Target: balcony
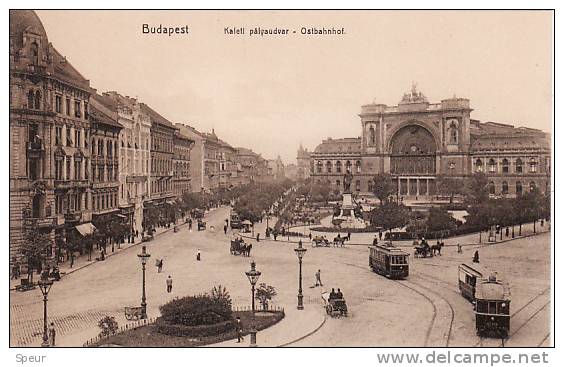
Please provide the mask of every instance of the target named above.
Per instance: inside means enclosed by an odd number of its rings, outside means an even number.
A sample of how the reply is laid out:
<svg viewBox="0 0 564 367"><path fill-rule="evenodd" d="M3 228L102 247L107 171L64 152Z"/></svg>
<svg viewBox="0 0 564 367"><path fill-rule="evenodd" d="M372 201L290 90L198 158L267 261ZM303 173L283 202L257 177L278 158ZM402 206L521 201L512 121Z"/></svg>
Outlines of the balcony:
<svg viewBox="0 0 564 367"><path fill-rule="evenodd" d="M56 189L61 189L80 188L86 188L90 187L90 182L86 179L82 179L84 180L55 180L54 184Z"/></svg>
<svg viewBox="0 0 564 367"><path fill-rule="evenodd" d="M91 221L92 213L91 211L75 211L71 212L64 213L64 217L65 221L70 222L87 222Z"/></svg>
<svg viewBox="0 0 564 367"><path fill-rule="evenodd" d="M35 228L45 228L53 226L54 222L53 218L51 217L44 217L42 218L28 218L24 219L25 226L26 225Z"/></svg>
<svg viewBox="0 0 564 367"><path fill-rule="evenodd" d="M44 151L45 149L43 142L40 140L35 140L37 141L32 141L27 143L27 149L30 151Z"/></svg>

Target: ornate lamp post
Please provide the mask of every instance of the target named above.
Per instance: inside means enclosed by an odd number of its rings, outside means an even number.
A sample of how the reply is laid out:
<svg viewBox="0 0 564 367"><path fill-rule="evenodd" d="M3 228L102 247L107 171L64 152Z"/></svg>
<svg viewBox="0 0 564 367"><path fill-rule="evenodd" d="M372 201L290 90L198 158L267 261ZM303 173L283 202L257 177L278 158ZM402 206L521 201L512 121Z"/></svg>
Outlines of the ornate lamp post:
<svg viewBox="0 0 564 367"><path fill-rule="evenodd" d="M145 281L145 277L146 265L150 256L151 255L146 252L146 245L142 246L142 253L137 255L139 258L142 265L142 295L141 302L142 312L141 319L146 319L147 317L147 305L146 300Z"/></svg>
<svg viewBox="0 0 564 367"><path fill-rule="evenodd" d="M303 304L302 283L302 260L307 250L307 249L303 248L302 246L302 242L301 239L298 243L298 248L295 248L294 250L299 260L299 286L297 298L298 300L297 308L298 310L302 310L304 309Z"/></svg>
<svg viewBox="0 0 564 367"><path fill-rule="evenodd" d="M53 285L53 281L49 280L48 277L43 277L37 282L43 296L44 311L43 340L41 346L44 347L49 347L49 341L47 321L47 306L48 294L52 285Z"/></svg>
<svg viewBox="0 0 564 367"><path fill-rule="evenodd" d="M257 347L256 340L256 335L257 331L255 325L255 286L262 272L256 270L256 264L254 260L251 263L251 267L250 271L244 272L248 278L251 285L252 297L252 324L250 332L251 334L250 347Z"/></svg>

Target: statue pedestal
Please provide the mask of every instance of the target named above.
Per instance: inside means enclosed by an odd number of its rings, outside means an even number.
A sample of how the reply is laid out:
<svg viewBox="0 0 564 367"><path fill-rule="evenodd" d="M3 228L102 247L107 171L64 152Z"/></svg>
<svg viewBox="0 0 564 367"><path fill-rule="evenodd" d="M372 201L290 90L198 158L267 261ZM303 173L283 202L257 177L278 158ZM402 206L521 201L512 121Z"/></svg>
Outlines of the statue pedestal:
<svg viewBox="0 0 564 367"><path fill-rule="evenodd" d="M344 229L349 228L365 228L366 225L363 219L359 217L357 217L355 212L356 204L353 199L352 193L344 192L343 195L343 199L340 212L338 216L333 216L333 221L340 222L340 227Z"/></svg>

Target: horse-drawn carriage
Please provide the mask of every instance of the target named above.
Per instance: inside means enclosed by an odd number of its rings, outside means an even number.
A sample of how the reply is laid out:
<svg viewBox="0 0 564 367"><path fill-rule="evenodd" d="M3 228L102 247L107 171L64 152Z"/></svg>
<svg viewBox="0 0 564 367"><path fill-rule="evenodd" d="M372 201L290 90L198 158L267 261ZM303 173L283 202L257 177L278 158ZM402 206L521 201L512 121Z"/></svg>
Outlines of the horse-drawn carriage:
<svg viewBox="0 0 564 367"><path fill-rule="evenodd" d="M198 219L197 225L197 229L198 231L205 230L207 225L205 221L203 221L200 219Z"/></svg>
<svg viewBox="0 0 564 367"><path fill-rule="evenodd" d="M319 247L323 246L325 247L329 247L330 245L329 241L323 236L316 236L312 238L312 246L315 247Z"/></svg>
<svg viewBox="0 0 564 367"><path fill-rule="evenodd" d="M249 256L252 246L251 244L247 244L241 239L233 239L235 240L231 240L230 251L231 255L238 255Z"/></svg>
<svg viewBox="0 0 564 367"><path fill-rule="evenodd" d="M340 247L344 247L345 242L347 238L348 237L342 237L338 236L333 239L333 244L335 247L340 246Z"/></svg>
<svg viewBox="0 0 564 367"><path fill-rule="evenodd" d="M348 316L348 311L345 299L343 298L334 298L330 297L330 292L323 292L321 295L323 300L325 309L327 314L332 317L339 316Z"/></svg>
<svg viewBox="0 0 564 367"><path fill-rule="evenodd" d="M125 307L124 310L125 318L130 321L133 320L138 320L142 318L143 314L143 308L141 307Z"/></svg>

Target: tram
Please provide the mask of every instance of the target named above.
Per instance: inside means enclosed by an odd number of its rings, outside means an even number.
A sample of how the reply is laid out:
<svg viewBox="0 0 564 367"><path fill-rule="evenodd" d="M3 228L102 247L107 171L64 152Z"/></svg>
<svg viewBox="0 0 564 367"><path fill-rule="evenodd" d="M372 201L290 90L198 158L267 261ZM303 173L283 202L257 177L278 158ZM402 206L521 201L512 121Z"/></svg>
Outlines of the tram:
<svg viewBox="0 0 564 367"><path fill-rule="evenodd" d="M483 279L486 275L490 273L484 266L478 263L468 264L464 263L458 266L458 285L461 293L463 297L467 298L469 301L474 302L475 298L475 290L477 282Z"/></svg>
<svg viewBox="0 0 564 367"><path fill-rule="evenodd" d="M475 295L475 311L476 331L479 336L484 336L495 337L504 339L509 336L510 326L510 292L508 284L499 281L494 273L487 278L478 282L476 286Z"/></svg>
<svg viewBox="0 0 564 367"><path fill-rule="evenodd" d="M369 256L369 266L377 273L387 277L397 279L406 278L409 274L409 258L410 254L394 246L390 243L385 244L369 246L370 255Z"/></svg>

